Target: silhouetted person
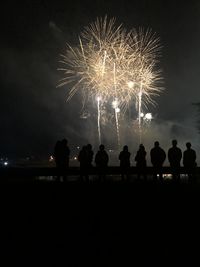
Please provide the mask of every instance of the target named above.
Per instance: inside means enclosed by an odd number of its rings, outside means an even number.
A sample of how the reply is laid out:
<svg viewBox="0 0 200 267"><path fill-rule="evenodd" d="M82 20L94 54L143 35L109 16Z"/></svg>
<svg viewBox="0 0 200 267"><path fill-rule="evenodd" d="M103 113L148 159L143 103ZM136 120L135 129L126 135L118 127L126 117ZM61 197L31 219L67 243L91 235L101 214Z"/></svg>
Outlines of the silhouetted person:
<svg viewBox="0 0 200 267"><path fill-rule="evenodd" d="M62 162L61 157L62 143L59 139L59 141L57 141L55 146L54 149L54 155L53 153L55 161L58 174L57 176L57 180L60 180L60 178L62 170Z"/></svg>
<svg viewBox="0 0 200 267"><path fill-rule="evenodd" d="M87 164L88 168L91 168L92 166L93 157L94 153L92 149L92 145L91 144L87 144L86 148L87 152Z"/></svg>
<svg viewBox="0 0 200 267"><path fill-rule="evenodd" d="M92 149L92 145L91 144L87 144L86 148L87 154L87 164L86 162L87 166L87 173L88 173L87 177L86 177L89 182L89 174L93 166L92 164L94 153Z"/></svg>
<svg viewBox="0 0 200 267"><path fill-rule="evenodd" d="M177 141L175 140L172 141L172 146L168 151L168 159L170 164L172 175L174 180L180 179L180 162L182 157L182 153L181 149L177 147Z"/></svg>
<svg viewBox="0 0 200 267"><path fill-rule="evenodd" d="M99 151L97 153L95 157L95 161L97 168L97 169L99 176L99 180L105 180L106 175L106 171L109 159L107 152L106 153L104 145L101 144L99 147Z"/></svg>
<svg viewBox="0 0 200 267"><path fill-rule="evenodd" d="M69 160L70 150L68 146L68 141L65 139L63 139L59 145L59 151L58 149L59 157L58 155L59 159L59 169L60 171L63 175L63 181L65 181L67 177L67 170L69 166Z"/></svg>
<svg viewBox="0 0 200 267"><path fill-rule="evenodd" d="M183 156L183 163L186 173L187 174L190 181L195 178L195 169L197 165L196 162L196 154L195 149L194 151L191 147L191 143L187 142L186 144L187 150L184 151Z"/></svg>
<svg viewBox="0 0 200 267"><path fill-rule="evenodd" d="M154 144L154 148L152 148L150 152L151 162L153 166L154 170L153 169L154 175L154 179L157 179L157 175L159 175L159 179L161 180L163 179L162 172L162 167L164 162L166 158L166 154L165 152L160 146L158 141L157 140Z"/></svg>
<svg viewBox="0 0 200 267"><path fill-rule="evenodd" d="M130 157L131 153L128 151L128 147L126 144L123 148L123 151L120 152L119 157L120 162L121 176L123 181L126 176L127 181L129 179L130 163Z"/></svg>
<svg viewBox="0 0 200 267"><path fill-rule="evenodd" d="M143 144L140 144L139 149L137 152L136 156L135 157L136 164L137 170L137 174L138 180L142 175L146 181L147 176L146 175L146 153L145 148Z"/></svg>
<svg viewBox="0 0 200 267"><path fill-rule="evenodd" d="M80 161L80 178L82 181L85 177L86 179L88 178L87 175L87 147L85 146L83 146L79 153L78 158L79 163Z"/></svg>
<svg viewBox="0 0 200 267"><path fill-rule="evenodd" d="M92 145L90 144L86 145L88 146L83 146L83 147L80 152L78 156L78 159L80 163L80 176L81 180L86 179L86 181L89 181L89 173L92 167L93 155L94 154L92 150Z"/></svg>

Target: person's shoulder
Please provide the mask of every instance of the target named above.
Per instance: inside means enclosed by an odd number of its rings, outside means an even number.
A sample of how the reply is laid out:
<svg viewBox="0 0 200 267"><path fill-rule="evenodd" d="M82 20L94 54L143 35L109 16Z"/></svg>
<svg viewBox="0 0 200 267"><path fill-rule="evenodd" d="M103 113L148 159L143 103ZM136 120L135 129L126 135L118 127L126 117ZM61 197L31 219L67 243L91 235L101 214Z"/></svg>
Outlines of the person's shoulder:
<svg viewBox="0 0 200 267"><path fill-rule="evenodd" d="M196 155L196 151L193 149L191 149L191 153L194 155Z"/></svg>

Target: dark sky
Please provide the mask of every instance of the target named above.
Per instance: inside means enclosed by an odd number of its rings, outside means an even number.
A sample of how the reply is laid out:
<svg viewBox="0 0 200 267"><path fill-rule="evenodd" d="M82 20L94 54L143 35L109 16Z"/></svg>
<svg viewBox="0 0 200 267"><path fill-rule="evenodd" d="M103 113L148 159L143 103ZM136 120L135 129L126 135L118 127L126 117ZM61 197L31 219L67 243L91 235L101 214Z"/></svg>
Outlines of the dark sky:
<svg viewBox="0 0 200 267"><path fill-rule="evenodd" d="M57 71L59 64L59 55L64 52L66 42L76 44L78 35L84 26L95 20L97 16L103 16L116 17L118 23L122 23L127 28L139 27L150 28L160 36L163 47L160 65L163 71L165 90L157 100L158 106L151 111L156 114L157 122L155 129L161 124L163 133L165 133L165 124L167 133L173 132L178 135L183 131L186 136L194 138L195 124L195 110L191 103L200 101L200 1L163 1L143 0L121 1L109 0L79 1L75 0L65 1L30 1L8 1L1 5L1 31L0 54L1 61L0 108L1 135L0 144L0 154L7 155L43 154L50 153L57 139L67 137L70 141L71 146L88 141L89 123L80 118L80 106L79 95L66 104L67 87L55 88L62 74ZM198 135L194 141L198 140Z"/></svg>

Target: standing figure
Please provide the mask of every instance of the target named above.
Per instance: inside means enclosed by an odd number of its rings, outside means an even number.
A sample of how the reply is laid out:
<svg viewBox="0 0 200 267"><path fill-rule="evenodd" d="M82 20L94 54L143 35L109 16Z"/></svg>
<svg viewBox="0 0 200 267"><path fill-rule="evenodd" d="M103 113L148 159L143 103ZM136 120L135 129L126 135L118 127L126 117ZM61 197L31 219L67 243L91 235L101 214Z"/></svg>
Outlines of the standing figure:
<svg viewBox="0 0 200 267"><path fill-rule="evenodd" d="M168 151L168 158L170 165L173 179L176 181L176 180L180 180L180 162L182 157L182 153L181 149L177 147L177 140L173 140L172 142L172 146Z"/></svg>
<svg viewBox="0 0 200 267"><path fill-rule="evenodd" d="M87 144L86 148L87 154L87 164L88 168L91 168L92 166L93 157L94 153L92 149L92 145L91 144Z"/></svg>
<svg viewBox="0 0 200 267"><path fill-rule="evenodd" d="M105 180L106 176L106 171L109 159L107 152L106 153L104 145L101 144L99 147L99 151L97 153L95 157L95 162L96 164L99 177L99 181L103 180L101 179Z"/></svg>
<svg viewBox="0 0 200 267"><path fill-rule="evenodd" d="M79 153L78 158L79 163L80 161L80 178L82 182L85 177L87 179L88 178L87 175L87 147L85 146L83 146Z"/></svg>
<svg viewBox="0 0 200 267"><path fill-rule="evenodd" d="M91 144L87 144L86 149L86 158L87 172L87 176L86 178L88 182L89 180L89 176L90 170L91 170L93 166L92 164L94 153L92 149L92 145Z"/></svg>
<svg viewBox="0 0 200 267"><path fill-rule="evenodd" d="M121 174L122 180L124 180L125 176L128 181L129 179L130 163L130 157L131 153L128 151L128 147L126 144L123 148L123 151L120 152L119 156L120 164Z"/></svg>
<svg viewBox="0 0 200 267"><path fill-rule="evenodd" d="M61 140L63 141L57 141L57 142L54 149L54 154L57 170L58 171L57 180L60 181L61 176L63 177L63 181L65 181L67 176L67 174L66 173L69 166L69 159L70 151L68 145L68 141L65 139Z"/></svg>
<svg viewBox="0 0 200 267"><path fill-rule="evenodd" d="M62 144L60 140L59 139L56 143L55 148L54 146L54 151L53 155L55 160L57 172L56 180L59 181L60 181L61 171L62 173L62 167L61 152L61 148Z"/></svg>
<svg viewBox="0 0 200 267"><path fill-rule="evenodd" d="M186 173L188 176L189 181L192 181L195 177L195 169L197 165L196 162L196 154L195 149L194 151L191 147L191 143L189 142L186 143L187 150L184 151L183 156L183 163Z"/></svg>
<svg viewBox="0 0 200 267"><path fill-rule="evenodd" d="M154 178L155 179L157 179L157 175L159 175L159 179L162 180L163 180L162 169L163 164L166 158L166 154L165 152L160 146L158 141L157 140L154 144L154 148L152 148L150 152L151 162L153 166Z"/></svg>
<svg viewBox="0 0 200 267"><path fill-rule="evenodd" d="M63 175L63 182L65 182L67 178L67 171L69 167L69 162L70 150L68 146L68 141L67 139L63 139L61 142L61 163Z"/></svg>
<svg viewBox="0 0 200 267"><path fill-rule="evenodd" d="M140 144L139 149L137 152L137 153L135 157L136 164L137 170L137 174L138 180L141 176L142 175L146 181L147 176L146 175L146 153L145 148L143 144Z"/></svg>

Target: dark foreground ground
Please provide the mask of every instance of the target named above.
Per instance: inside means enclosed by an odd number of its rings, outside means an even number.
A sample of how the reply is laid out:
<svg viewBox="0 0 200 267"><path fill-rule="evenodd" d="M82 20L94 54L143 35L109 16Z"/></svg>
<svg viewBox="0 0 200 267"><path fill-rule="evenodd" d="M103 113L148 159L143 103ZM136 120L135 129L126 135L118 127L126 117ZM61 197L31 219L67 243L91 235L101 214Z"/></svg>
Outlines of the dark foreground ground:
<svg viewBox="0 0 200 267"><path fill-rule="evenodd" d="M101 184L94 183L90 184L80 184L76 182L58 184L54 182L34 181L27 183L1 183L0 188L0 212L1 216L0 223L0 235L1 249L0 266L7 266L117 266L181 266L185 264L189 266L199 266L200 262L200 184L190 184L186 183L174 184L167 182L161 184L150 181L146 183L142 182L123 183L117 182L112 182Z"/></svg>

